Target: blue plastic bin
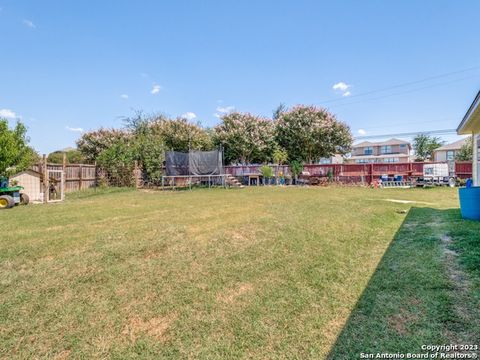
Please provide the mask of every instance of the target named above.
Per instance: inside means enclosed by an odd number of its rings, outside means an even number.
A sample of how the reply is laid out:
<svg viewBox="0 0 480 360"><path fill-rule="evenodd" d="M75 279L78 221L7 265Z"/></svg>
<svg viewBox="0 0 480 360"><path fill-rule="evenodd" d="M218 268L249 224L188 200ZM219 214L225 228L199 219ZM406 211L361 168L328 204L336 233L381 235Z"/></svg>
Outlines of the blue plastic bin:
<svg viewBox="0 0 480 360"><path fill-rule="evenodd" d="M460 188L459 193L461 212L463 218L467 219L480 221L480 187L469 187L464 188Z"/></svg>

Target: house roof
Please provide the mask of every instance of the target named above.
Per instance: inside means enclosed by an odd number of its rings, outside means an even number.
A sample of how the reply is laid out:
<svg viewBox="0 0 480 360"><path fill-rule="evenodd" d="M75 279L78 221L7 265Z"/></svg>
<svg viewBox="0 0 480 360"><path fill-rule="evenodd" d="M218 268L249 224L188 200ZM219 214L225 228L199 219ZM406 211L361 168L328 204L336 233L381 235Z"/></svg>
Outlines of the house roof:
<svg viewBox="0 0 480 360"><path fill-rule="evenodd" d="M406 144L410 147L411 146L410 142L395 138L391 138L391 139L381 142L373 142L365 141L355 145L353 145L353 148L365 147L370 146L378 146L393 145Z"/></svg>
<svg viewBox="0 0 480 360"><path fill-rule="evenodd" d="M440 147L434 150L435 152L439 151L458 150L464 145L467 140L467 138L465 138L457 141Z"/></svg>
<svg viewBox="0 0 480 360"><path fill-rule="evenodd" d="M457 133L461 135L476 133L480 132L480 90L476 96L474 100L470 106L457 129Z"/></svg>

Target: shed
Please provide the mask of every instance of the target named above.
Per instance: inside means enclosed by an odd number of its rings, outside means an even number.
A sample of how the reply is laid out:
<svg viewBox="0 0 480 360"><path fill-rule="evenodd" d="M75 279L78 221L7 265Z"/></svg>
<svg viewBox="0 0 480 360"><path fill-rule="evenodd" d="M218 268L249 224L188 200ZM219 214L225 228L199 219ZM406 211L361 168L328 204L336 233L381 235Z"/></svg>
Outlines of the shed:
<svg viewBox="0 0 480 360"><path fill-rule="evenodd" d="M19 185L23 187L22 193L25 193L30 199L30 201L42 201L43 195L41 188L41 180L42 176L41 173L37 172L33 170L25 170L15 175L10 177L10 183L14 182Z"/></svg>
<svg viewBox="0 0 480 360"><path fill-rule="evenodd" d="M472 170L473 174L473 181L475 186L480 186L480 168L479 164L480 156L479 158L480 135L480 90L476 96L473 102L469 108L462 121L457 129L457 133L460 135L473 135L473 166Z"/></svg>

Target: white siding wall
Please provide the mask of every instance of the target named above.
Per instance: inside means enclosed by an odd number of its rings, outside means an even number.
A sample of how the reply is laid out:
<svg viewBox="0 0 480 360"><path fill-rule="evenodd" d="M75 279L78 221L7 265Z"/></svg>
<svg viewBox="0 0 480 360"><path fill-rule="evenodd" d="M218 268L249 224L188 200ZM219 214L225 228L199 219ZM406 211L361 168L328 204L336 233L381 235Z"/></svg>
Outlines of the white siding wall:
<svg viewBox="0 0 480 360"><path fill-rule="evenodd" d="M26 173L21 174L17 175L10 178L10 182L15 181L17 182L17 184L24 187L24 190L20 191L28 195L30 201L41 201L40 179L39 177Z"/></svg>
<svg viewBox="0 0 480 360"><path fill-rule="evenodd" d="M473 139L473 170L472 168L473 174L473 178L474 186L480 186L480 168L479 163L480 159L479 157L480 135L476 134L474 134Z"/></svg>
<svg viewBox="0 0 480 360"><path fill-rule="evenodd" d="M441 151L436 151L434 157L434 161L439 162L445 162L447 160L446 155L447 157L447 152L445 151L439 150Z"/></svg>

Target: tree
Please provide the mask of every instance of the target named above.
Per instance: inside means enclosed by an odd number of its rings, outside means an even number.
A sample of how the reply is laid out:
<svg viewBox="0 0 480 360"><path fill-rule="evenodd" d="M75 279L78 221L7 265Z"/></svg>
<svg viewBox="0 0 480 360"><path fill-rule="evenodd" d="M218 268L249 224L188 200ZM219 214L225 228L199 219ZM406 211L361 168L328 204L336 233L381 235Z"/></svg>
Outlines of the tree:
<svg viewBox="0 0 480 360"><path fill-rule="evenodd" d="M63 162L63 155L66 154L66 159L67 163L72 164L79 164L84 163L87 161L79 150L72 150L64 151L58 150L60 151L56 151L49 154L47 160L49 163L62 164Z"/></svg>
<svg viewBox="0 0 480 360"><path fill-rule="evenodd" d="M248 113L233 112L222 116L222 123L218 125L214 129L214 144L223 146L226 163L239 162L243 164L268 161L271 157L271 153L274 145L274 125L271 120Z"/></svg>
<svg viewBox="0 0 480 360"><path fill-rule="evenodd" d="M285 104L283 103L281 103L274 109L273 114L273 120L278 120L282 114L286 111L287 111L287 108Z"/></svg>
<svg viewBox="0 0 480 360"><path fill-rule="evenodd" d="M344 123L336 119L336 117L324 109L311 106L298 105L290 110L283 111L276 122L276 142L287 151L290 161L294 160L311 163L325 157L326 158L338 153L343 155L349 152L353 139L349 127Z"/></svg>
<svg viewBox="0 0 480 360"><path fill-rule="evenodd" d="M148 122L152 129L153 133L163 139L164 145L166 149L170 150L186 152L190 150L211 150L213 147L212 140L207 131L198 125L188 122L188 120L180 117L172 120L160 115L160 117L149 119Z"/></svg>
<svg viewBox="0 0 480 360"><path fill-rule="evenodd" d="M9 128L7 119L0 119L0 176L9 176L24 170L31 166L38 159L38 155L28 144L29 140L27 136L26 137L27 130L24 124L18 121L13 129Z"/></svg>
<svg viewBox="0 0 480 360"><path fill-rule="evenodd" d="M455 159L458 161L472 161L473 159L473 137L471 136L467 138L465 142L457 153Z"/></svg>
<svg viewBox="0 0 480 360"><path fill-rule="evenodd" d="M77 139L77 146L79 150L88 162L93 162L97 159L101 152L110 148L114 144L116 144L120 141L129 141L131 135L127 130L109 129L101 128L98 130L84 133L78 141Z"/></svg>
<svg viewBox="0 0 480 360"><path fill-rule="evenodd" d="M433 158L433 151L443 145L444 143L439 137L435 137L424 134L418 134L413 140L413 146L415 153L416 161L425 161L429 160Z"/></svg>

